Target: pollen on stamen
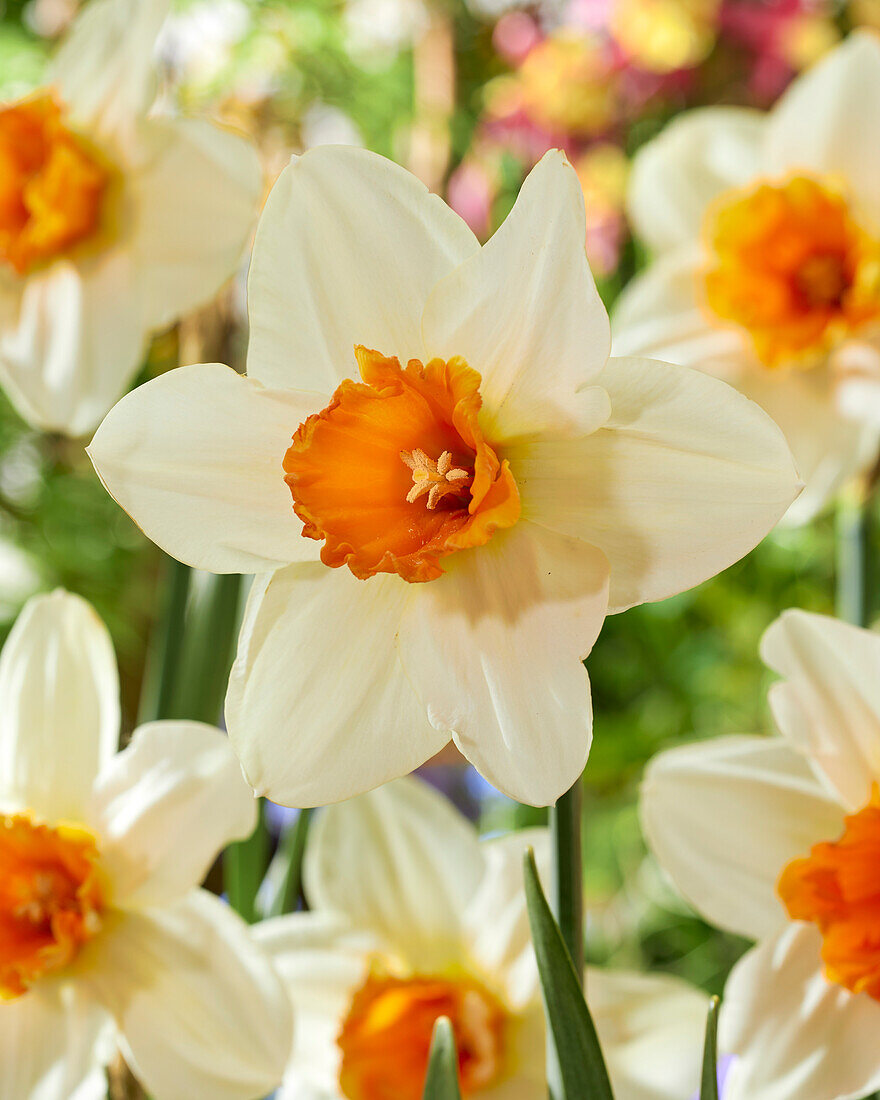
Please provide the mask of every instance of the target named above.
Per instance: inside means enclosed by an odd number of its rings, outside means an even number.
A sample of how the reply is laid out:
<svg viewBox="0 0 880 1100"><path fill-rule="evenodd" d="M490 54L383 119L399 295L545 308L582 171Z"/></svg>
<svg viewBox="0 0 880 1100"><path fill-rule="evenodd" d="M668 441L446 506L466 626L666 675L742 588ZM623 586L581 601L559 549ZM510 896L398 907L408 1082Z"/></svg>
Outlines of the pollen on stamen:
<svg viewBox="0 0 880 1100"><path fill-rule="evenodd" d="M453 467L451 453L446 449L435 462L422 449L416 448L412 452L400 451L400 458L412 471L413 485L406 496L407 503L413 503L423 496L427 495L426 507L430 510L434 510L442 499L450 493L459 494L470 485L473 479L473 474L467 470L459 467Z"/></svg>

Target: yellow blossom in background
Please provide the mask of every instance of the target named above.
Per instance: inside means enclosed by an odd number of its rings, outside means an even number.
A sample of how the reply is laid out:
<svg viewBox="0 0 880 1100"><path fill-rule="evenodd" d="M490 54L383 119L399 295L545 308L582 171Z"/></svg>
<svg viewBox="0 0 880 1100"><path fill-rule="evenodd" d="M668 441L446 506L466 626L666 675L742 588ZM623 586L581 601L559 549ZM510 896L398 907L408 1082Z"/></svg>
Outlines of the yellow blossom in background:
<svg viewBox="0 0 880 1100"><path fill-rule="evenodd" d="M183 561L218 572L255 572L225 705L229 733L254 789L295 807L337 801L412 770L452 740L495 786L523 801L547 805L571 786L583 768L592 735L589 687L583 664L607 612L669 595L709 577L753 547L785 510L800 487L784 441L772 420L730 388L704 375L657 362L607 358L610 330L585 257L584 197L577 176L560 152L550 152L530 174L508 219L483 248L457 215L404 170L364 150L322 146L293 161L274 186L258 229L249 282L250 341L247 379L218 364L182 368L138 388L109 413L88 450L105 486L150 537Z"/></svg>
<svg viewBox="0 0 880 1100"><path fill-rule="evenodd" d="M666 73L695 66L707 56L715 43L720 5L719 0L613 0L609 28L615 39L635 65L654 73Z"/></svg>
<svg viewBox="0 0 880 1100"><path fill-rule="evenodd" d="M516 81L522 106L535 121L551 130L582 136L603 132L614 120L617 108L616 93L606 46L597 36L573 30L560 30L550 35L531 50L518 70Z"/></svg>
<svg viewBox="0 0 880 1100"><path fill-rule="evenodd" d="M480 843L474 828L441 796L416 779L403 779L322 812L312 830L303 880L311 911L273 919L256 927L255 938L271 955L288 986L298 1023L297 1037L279 1100L421 1100L433 1025L440 1015L448 1015L455 1031L463 1095L474 1100L520 1100L545 1096L545 1030L538 974L530 940L522 878L523 853L531 845L545 874L550 860L547 830L525 830ZM675 978L589 968L586 975L592 1009L618 1100L680 1100L691 1095L698 1085L707 997Z"/></svg>
<svg viewBox="0 0 880 1100"><path fill-rule="evenodd" d="M77 436L89 432L127 387L141 364L149 335L209 300L237 267L255 218L262 179L254 150L241 139L202 120L147 115L156 94L152 52L168 7L168 0L95 0L78 18L50 66L46 87L21 100L0 104L0 381L20 413L35 426Z"/></svg>
<svg viewBox="0 0 880 1100"><path fill-rule="evenodd" d="M270 962L251 944L245 924L219 899L197 887L223 846L252 832L256 807L226 738L216 729L191 721L154 722L137 729L128 747L117 754L120 720L118 675L109 634L87 603L58 590L28 602L0 655L0 1093L10 1100L67 1100L105 1095L104 1066L119 1048L139 1079L160 1100L252 1100L277 1085L292 1042L289 1005Z"/></svg>

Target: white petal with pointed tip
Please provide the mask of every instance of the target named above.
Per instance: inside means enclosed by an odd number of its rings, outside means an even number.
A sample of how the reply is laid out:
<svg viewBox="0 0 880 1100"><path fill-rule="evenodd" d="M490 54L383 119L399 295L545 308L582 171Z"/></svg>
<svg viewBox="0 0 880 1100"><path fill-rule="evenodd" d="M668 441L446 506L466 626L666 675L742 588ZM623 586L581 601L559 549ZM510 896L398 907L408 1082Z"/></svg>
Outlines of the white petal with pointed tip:
<svg viewBox="0 0 880 1100"><path fill-rule="evenodd" d="M427 355L446 359L461 355L481 376L482 420L487 436L497 443L526 433L559 428L567 423L577 390L594 381L610 350L610 326L586 258L583 193L575 172L560 151L549 152L527 177L511 213L489 242L435 288L425 308L423 331Z"/></svg>
<svg viewBox="0 0 880 1100"><path fill-rule="evenodd" d="M820 960L821 936L812 925L793 922L746 954L733 969L724 991L720 1039L722 1048L738 1054L725 1086L724 1100L858 1100L880 1088L880 1050L876 1041L880 1026L880 1004L866 994L855 995L823 978Z"/></svg>
<svg viewBox="0 0 880 1100"><path fill-rule="evenodd" d="M318 543L301 537L302 525L296 516L281 464L297 426L326 401L320 395L271 391L219 364L205 364L175 369L147 383L126 396L109 412L87 450L107 490L153 541L175 557L195 567L215 572L266 572L296 560L318 558Z"/></svg>
<svg viewBox="0 0 880 1100"><path fill-rule="evenodd" d="M285 168L268 197L255 240L248 287L250 322L248 374L270 386L332 391L343 378L358 377L353 350L356 343L405 360L424 356L420 328L423 308L433 285L479 248L475 237L457 214L406 170L373 153L352 147L322 146L308 151Z"/></svg>
<svg viewBox="0 0 880 1100"><path fill-rule="evenodd" d="M880 782L880 636L826 616L793 610L783 613L764 634L761 645L761 659L785 679L771 688L770 699L777 725L784 736L816 765L848 810L858 810L870 800L872 784Z"/></svg>
<svg viewBox="0 0 880 1100"><path fill-rule="evenodd" d="M610 564L610 606L614 612L638 603L665 598L712 577L754 548L785 512L800 487L790 453L780 430L760 408L725 384L697 371L651 360L611 359L599 380L611 398L612 414L605 427L585 437L527 440L505 451L522 491L525 517L537 524L593 544L604 552Z"/></svg>
<svg viewBox="0 0 880 1100"><path fill-rule="evenodd" d="M273 1090L281 1081L292 1041L290 1001L268 958L252 941L247 927L223 901L199 889L172 906L143 912L116 912L98 937L92 940L78 960L79 977L116 1019L127 1060L148 1091L167 1100L188 1100L202 1096L217 1100L251 1100Z"/></svg>
<svg viewBox="0 0 880 1100"><path fill-rule="evenodd" d="M120 721L119 686L116 661L108 631L89 604L79 597L60 590L30 600L16 622L0 655L0 801L4 810L30 810L47 820L82 820L96 775L117 750Z"/></svg>
<svg viewBox="0 0 880 1100"><path fill-rule="evenodd" d="M407 674L437 729L451 731L460 750L492 784L512 797L536 805L549 805L570 787L584 768L591 738L591 709L588 678L582 663L602 628L607 604L608 563L602 553L583 543L520 520L511 530L497 532L485 546L449 557L445 576L415 589L400 627L400 654Z"/></svg>
<svg viewBox="0 0 880 1100"><path fill-rule="evenodd" d="M418 973L438 973L462 957L463 914L484 874L484 862L474 829L449 801L417 778L403 778L349 801L321 810L313 829L306 855L304 883L311 907L345 914L354 926L374 933L389 943Z"/></svg>
<svg viewBox="0 0 880 1100"><path fill-rule="evenodd" d="M858 207L875 225L880 217L880 195L876 184L880 173L880 41L873 30L858 30L791 85L769 114L764 134L764 162L769 173L814 172L841 182L847 192L855 198Z"/></svg>
<svg viewBox="0 0 880 1100"><path fill-rule="evenodd" d="M448 743L449 735L432 728L398 658L398 634L404 609L415 587L395 575L382 574L361 582L346 568L333 569L318 563L291 566L270 576L255 578L248 602L226 700L226 717L231 739L252 787L276 801L293 806L322 805L348 798L413 770Z"/></svg>
<svg viewBox="0 0 880 1100"><path fill-rule="evenodd" d="M820 785L804 759L779 738L724 737L662 752L649 763L641 792L641 819L650 848L683 895L706 919L724 929L754 939L773 933L786 919L786 912L775 891L778 878L789 862L808 853L814 844L839 836L845 811Z"/></svg>
<svg viewBox="0 0 880 1100"><path fill-rule="evenodd" d="M633 161L628 190L628 212L638 234L652 249L665 250L698 240L703 226L707 205L720 193L747 183L761 172L761 147L766 117L759 111L739 107L721 106L694 109L675 119L656 137L640 149Z"/></svg>
<svg viewBox="0 0 880 1100"><path fill-rule="evenodd" d="M135 731L131 743L102 769L94 790L88 815L102 841L102 870L109 880L114 905L129 907L169 904L199 884L220 851L230 842L248 837L256 822L256 803L226 736L215 728L195 722L163 721L146 724Z"/></svg>

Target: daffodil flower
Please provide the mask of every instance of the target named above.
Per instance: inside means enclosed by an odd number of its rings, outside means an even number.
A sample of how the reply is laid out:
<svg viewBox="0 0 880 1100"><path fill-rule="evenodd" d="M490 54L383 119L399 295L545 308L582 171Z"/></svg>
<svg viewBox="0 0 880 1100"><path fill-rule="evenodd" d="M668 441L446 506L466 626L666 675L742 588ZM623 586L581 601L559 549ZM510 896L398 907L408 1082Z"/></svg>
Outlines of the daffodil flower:
<svg viewBox="0 0 880 1100"><path fill-rule="evenodd" d="M253 930L258 942L271 954L289 989L298 1023L295 1045L279 1100L421 1099L433 1026L440 1014L450 1018L456 1038L463 1095L470 1100L537 1100L546 1096L544 1019L536 964L530 940L523 885L523 853L531 845L541 866L550 863L546 829L525 830L480 843L475 830L444 798L417 779L407 778L321 812L310 836L303 883L312 910L266 921ZM698 1085L707 997L674 978L588 968L588 995L618 1100L684 1100Z"/></svg>
<svg viewBox="0 0 880 1100"><path fill-rule="evenodd" d="M880 890L880 636L822 616L791 610L775 622L763 637L762 657L784 679L771 688L770 702L781 737L726 737L661 753L649 766L642 794L642 816L649 843L686 898L714 925L758 941L730 973L721 1016L723 1048L735 1054L725 1089L725 1100L855 1100L880 1088L880 962L877 948Z"/></svg>
<svg viewBox="0 0 880 1100"><path fill-rule="evenodd" d="M625 289L614 310L615 351L619 354L653 355L699 368L730 382L765 408L784 430L806 487L787 517L797 523L813 517L849 478L873 465L880 436L880 137L880 41L873 33L856 32L792 85L769 113L735 107L699 108L679 117L636 155L631 176L629 210L636 231L655 253L655 261Z"/></svg>
<svg viewBox="0 0 880 1100"><path fill-rule="evenodd" d="M644 360L608 360L609 326L585 258L583 198L576 174L561 153L549 153L531 173L508 220L482 249L463 221L405 170L363 149L321 147L291 162L273 188L258 230L249 282L250 344L246 379L219 364L182 368L137 389L109 413L88 450L104 485L150 537L180 560L209 571L258 573L251 592L225 706L230 736L254 788L297 807L337 801L408 773L451 739L494 785L524 802L551 803L574 782L586 762L591 732L588 680L583 665L608 611L676 593L716 573L753 547L788 507L799 487L783 435L763 412L729 387L700 373Z"/></svg>
<svg viewBox="0 0 880 1100"><path fill-rule="evenodd" d="M224 735L196 722L156 722L138 728L127 748L116 753L120 719L118 676L109 634L87 603L60 591L28 602L0 655L0 1095L10 1100L97 1100L107 1093L103 1067L118 1046L147 1090L162 1100L257 1100L278 1083L291 1046L290 1004L271 963L252 941L246 926L222 901L197 886L220 850L231 841L248 835L255 822L255 803Z"/></svg>
<svg viewBox="0 0 880 1100"><path fill-rule="evenodd" d="M19 100L0 104L0 382L20 413L35 426L77 436L90 432L124 391L141 364L148 336L208 301L237 267L254 221L261 188L261 174L255 152L247 142L203 120L146 116L154 97L153 49L169 0L95 0L84 10L49 68L46 86Z"/></svg>

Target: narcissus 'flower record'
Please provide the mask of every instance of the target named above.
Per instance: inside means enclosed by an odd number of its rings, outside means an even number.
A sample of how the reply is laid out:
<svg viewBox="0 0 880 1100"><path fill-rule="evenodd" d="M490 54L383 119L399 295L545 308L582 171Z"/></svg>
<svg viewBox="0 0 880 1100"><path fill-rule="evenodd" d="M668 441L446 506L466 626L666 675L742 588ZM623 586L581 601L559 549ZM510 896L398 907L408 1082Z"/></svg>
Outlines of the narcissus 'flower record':
<svg viewBox="0 0 880 1100"><path fill-rule="evenodd" d="M702 369L726 380L763 406L784 430L806 487L789 515L792 521L808 520L852 477L874 464L880 436L880 146L880 37L864 30L854 34L805 75L798 78L769 113L738 107L703 107L680 116L636 155L631 176L629 212L636 231L655 253L655 262L629 284L614 308L615 350L620 354L653 355Z"/></svg>
<svg viewBox="0 0 880 1100"><path fill-rule="evenodd" d="M261 173L255 151L240 138L200 119L146 116L156 94L152 54L170 0L94 0L82 14L50 66L45 86L16 101L0 103L0 382L18 410L32 425L73 435L89 433L128 386L141 364L149 335L210 300L239 263L254 222L261 191Z"/></svg>
<svg viewBox="0 0 880 1100"><path fill-rule="evenodd" d="M321 812L310 836L303 881L311 909L257 925L254 934L274 959L288 986L297 1022L295 1045L279 1100L421 1100L433 1025L440 1014L449 1017L455 1033L463 1095L474 1100L534 1100L546 1096L544 1016L522 885L523 853L531 845L542 868L550 862L546 829L525 830L480 843L474 828L443 796L410 777ZM708 997L673 977L587 969L588 995L618 1100L686 1100L697 1087Z"/></svg>
<svg viewBox="0 0 880 1100"><path fill-rule="evenodd" d="M103 1100L107 1093L103 1067L119 1048L148 1091L162 1100L255 1100L279 1083L291 1044L290 1002L270 961L252 942L246 925L220 899L197 887L221 848L251 833L256 817L254 800L223 733L197 722L165 721L139 727L127 748L116 753L120 719L118 674L108 633L88 604L73 595L60 592L33 599L21 614L0 656L0 1095L10 1100Z"/></svg>
<svg viewBox="0 0 880 1100"><path fill-rule="evenodd" d="M280 802L300 806L338 801L414 769L452 740L494 785L524 802L548 804L571 786L585 765L592 731L588 681L583 664L607 612L665 597L708 578L755 546L787 508L800 487L785 440L768 416L730 387L699 372L647 360L609 360L610 327L585 258L583 196L575 173L562 154L552 152L531 172L507 221L482 249L463 221L405 170L363 149L322 146L292 161L274 186L258 228L249 281L250 341L247 378L219 364L180 368L135 390L107 416L88 450L104 485L152 539L181 561L215 572L255 572L226 702L229 733L254 788Z"/></svg>
<svg viewBox="0 0 880 1100"><path fill-rule="evenodd" d="M762 657L784 679L771 688L770 701L781 737L725 737L660 753L648 768L642 795L642 818L649 843L686 898L714 925L758 941L735 967L727 983L722 1006L722 1043L736 1055L725 1089L725 1100L855 1100L880 1089L880 952L877 947L880 910L880 636L823 616L790 610L770 627L762 641Z"/></svg>

